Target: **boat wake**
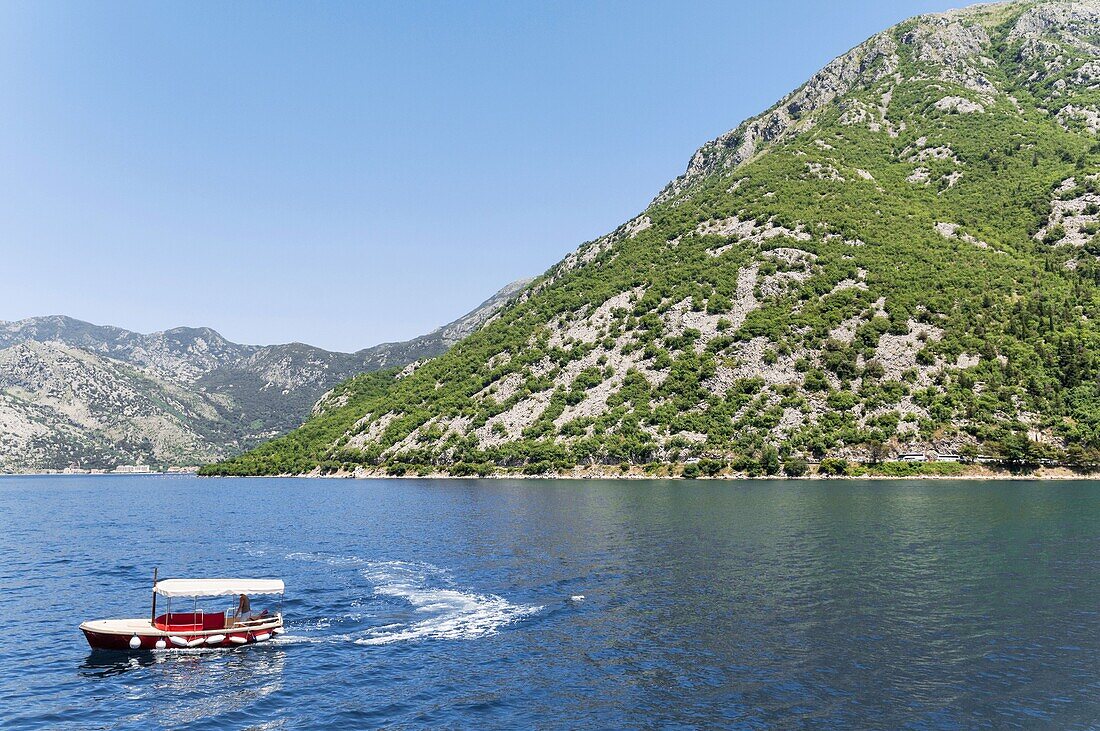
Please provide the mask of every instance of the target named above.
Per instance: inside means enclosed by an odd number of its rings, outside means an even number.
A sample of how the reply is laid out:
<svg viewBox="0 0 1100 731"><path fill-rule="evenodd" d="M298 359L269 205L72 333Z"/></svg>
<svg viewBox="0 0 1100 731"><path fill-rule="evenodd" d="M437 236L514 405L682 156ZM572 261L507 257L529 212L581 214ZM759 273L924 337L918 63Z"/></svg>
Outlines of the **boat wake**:
<svg viewBox="0 0 1100 731"><path fill-rule="evenodd" d="M340 567L355 567L364 580L374 589L371 604L380 604L367 614L384 621L380 624L360 631L332 636L325 639L349 641L362 645L378 645L426 639L473 639L493 634L503 627L538 613L544 607L515 604L495 594L475 592L458 587L449 571L428 563L397 561L368 561L352 557L338 557L300 553L292 554L288 558L324 563ZM308 638L283 636L281 642L320 641L319 637ZM364 609L363 602L356 601L357 608ZM323 621L315 627L321 630Z"/></svg>
<svg viewBox="0 0 1100 731"><path fill-rule="evenodd" d="M501 627L537 613L542 607L516 605L497 595L473 593L454 588L448 572L429 564L395 561L369 563L361 572L365 579L374 586L375 595L407 602L421 619L407 624L398 622L372 629L369 636L355 640L359 644L381 644L425 638L446 639L471 639L494 633Z"/></svg>

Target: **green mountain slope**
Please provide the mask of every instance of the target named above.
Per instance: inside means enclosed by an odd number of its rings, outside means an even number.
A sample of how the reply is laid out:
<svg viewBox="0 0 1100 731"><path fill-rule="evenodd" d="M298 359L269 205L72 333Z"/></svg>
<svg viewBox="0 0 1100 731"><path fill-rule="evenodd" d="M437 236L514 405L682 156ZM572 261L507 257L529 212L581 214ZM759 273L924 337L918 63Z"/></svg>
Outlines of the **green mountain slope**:
<svg viewBox="0 0 1100 731"><path fill-rule="evenodd" d="M704 146L641 216L568 256L486 326L389 388L348 405L342 434L316 429L317 441L290 471L276 449L260 450L206 469L208 473L244 474L337 469L487 471L499 467L539 472L583 465L707 460L749 472L778 470L781 461L828 457L871 462L913 452L1086 462L1100 459L1100 288L1100 1L1005 3L910 19L839 57L769 111Z"/></svg>

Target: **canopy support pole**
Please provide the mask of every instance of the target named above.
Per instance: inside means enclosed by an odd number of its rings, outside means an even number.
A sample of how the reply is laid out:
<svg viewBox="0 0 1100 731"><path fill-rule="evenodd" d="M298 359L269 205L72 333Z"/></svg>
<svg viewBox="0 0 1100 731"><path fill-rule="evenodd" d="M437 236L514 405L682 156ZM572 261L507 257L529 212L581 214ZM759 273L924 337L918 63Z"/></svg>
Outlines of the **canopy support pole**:
<svg viewBox="0 0 1100 731"><path fill-rule="evenodd" d="M151 624L155 626L156 610L157 597L156 588L158 572L158 567L154 567L154 571L153 584L152 599Z"/></svg>

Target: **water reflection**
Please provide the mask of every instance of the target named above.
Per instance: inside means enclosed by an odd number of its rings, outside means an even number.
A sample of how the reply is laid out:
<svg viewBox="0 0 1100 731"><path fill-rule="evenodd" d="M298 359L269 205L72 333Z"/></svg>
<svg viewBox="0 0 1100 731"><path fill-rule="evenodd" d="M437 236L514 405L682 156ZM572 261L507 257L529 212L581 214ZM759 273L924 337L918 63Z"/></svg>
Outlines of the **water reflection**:
<svg viewBox="0 0 1100 731"><path fill-rule="evenodd" d="M143 669L144 674L135 674L135 683L129 687L128 700L138 702L150 709L157 722L166 727L175 727L247 712L283 688L287 649L270 645L260 645L246 648L183 650L144 653L131 656L100 651L91 653L80 667L82 676L90 678L111 678ZM130 719L135 722L149 718L143 714Z"/></svg>
<svg viewBox="0 0 1100 731"><path fill-rule="evenodd" d="M119 651L101 650L92 650L80 667L80 675L89 678L108 678L155 664L159 658L151 652L147 653L131 654Z"/></svg>

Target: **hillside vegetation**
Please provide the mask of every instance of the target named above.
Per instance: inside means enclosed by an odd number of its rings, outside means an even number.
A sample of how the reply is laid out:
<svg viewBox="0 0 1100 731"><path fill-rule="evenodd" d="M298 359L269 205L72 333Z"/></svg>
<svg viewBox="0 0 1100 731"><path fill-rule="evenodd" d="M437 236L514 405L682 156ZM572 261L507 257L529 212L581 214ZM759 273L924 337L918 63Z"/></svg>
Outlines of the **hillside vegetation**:
<svg viewBox="0 0 1100 731"><path fill-rule="evenodd" d="M874 462L913 452L1085 464L1100 461L1100 141L1100 2L1053 2L996 4L905 21L841 56L773 108L699 149L686 170L638 217L566 257L485 326L444 354L380 390L374 382L335 410L323 409L292 436L206 469L206 474L272 474L315 470L491 472L502 468L537 474L591 464L689 463L755 473L796 472L806 459Z"/></svg>

